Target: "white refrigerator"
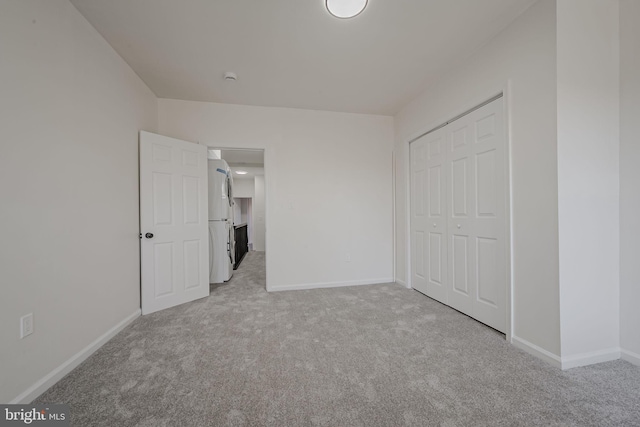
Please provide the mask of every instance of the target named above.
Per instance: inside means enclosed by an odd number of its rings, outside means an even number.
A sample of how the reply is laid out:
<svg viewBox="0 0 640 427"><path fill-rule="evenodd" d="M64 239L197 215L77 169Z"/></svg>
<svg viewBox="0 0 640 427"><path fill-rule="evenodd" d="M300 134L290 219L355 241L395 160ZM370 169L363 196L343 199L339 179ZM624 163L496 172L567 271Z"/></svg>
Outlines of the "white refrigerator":
<svg viewBox="0 0 640 427"><path fill-rule="evenodd" d="M226 161L219 159L208 159L209 217L210 273L210 283L220 283L228 281L232 277L235 254L235 248L233 218L233 181L230 169Z"/></svg>

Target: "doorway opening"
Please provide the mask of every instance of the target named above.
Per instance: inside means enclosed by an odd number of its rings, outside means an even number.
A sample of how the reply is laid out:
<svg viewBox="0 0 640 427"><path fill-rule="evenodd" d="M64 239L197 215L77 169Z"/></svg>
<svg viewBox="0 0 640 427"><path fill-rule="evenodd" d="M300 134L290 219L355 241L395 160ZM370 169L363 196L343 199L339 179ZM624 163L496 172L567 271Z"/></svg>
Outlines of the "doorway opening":
<svg viewBox="0 0 640 427"><path fill-rule="evenodd" d="M232 185L230 196L232 203L233 238L232 249L234 260L233 264L234 274L239 270L253 270L257 276L263 277L266 285L266 269L265 265L266 249L266 197L265 174L265 149L210 147L208 149L208 160L218 159L223 160L229 167Z"/></svg>

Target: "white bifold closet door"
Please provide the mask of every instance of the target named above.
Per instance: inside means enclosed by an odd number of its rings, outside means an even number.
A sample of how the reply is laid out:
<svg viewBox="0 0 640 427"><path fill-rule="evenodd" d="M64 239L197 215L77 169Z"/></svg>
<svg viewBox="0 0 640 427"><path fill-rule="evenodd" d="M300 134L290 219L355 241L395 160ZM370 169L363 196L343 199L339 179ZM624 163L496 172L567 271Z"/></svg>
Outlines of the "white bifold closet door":
<svg viewBox="0 0 640 427"><path fill-rule="evenodd" d="M505 143L502 97L411 143L411 207L412 285L415 289L472 317L502 332L506 332L507 316L507 249L506 235L507 197Z"/></svg>

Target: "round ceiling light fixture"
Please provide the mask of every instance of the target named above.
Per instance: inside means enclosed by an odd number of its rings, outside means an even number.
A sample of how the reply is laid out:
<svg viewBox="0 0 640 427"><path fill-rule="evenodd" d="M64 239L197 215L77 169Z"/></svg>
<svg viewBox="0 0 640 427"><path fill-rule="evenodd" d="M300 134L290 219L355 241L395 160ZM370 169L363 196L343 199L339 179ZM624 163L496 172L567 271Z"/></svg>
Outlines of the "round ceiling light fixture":
<svg viewBox="0 0 640 427"><path fill-rule="evenodd" d="M368 0L326 0L326 7L329 12L335 17L345 19L354 17L361 13L366 7L368 3Z"/></svg>

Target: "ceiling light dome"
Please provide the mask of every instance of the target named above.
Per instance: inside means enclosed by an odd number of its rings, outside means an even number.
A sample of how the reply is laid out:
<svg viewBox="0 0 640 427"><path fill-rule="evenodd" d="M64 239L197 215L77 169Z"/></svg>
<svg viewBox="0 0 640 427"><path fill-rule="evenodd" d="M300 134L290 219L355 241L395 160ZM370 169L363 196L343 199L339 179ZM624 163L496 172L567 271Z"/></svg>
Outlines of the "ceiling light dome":
<svg viewBox="0 0 640 427"><path fill-rule="evenodd" d="M361 13L365 8L367 6L368 0L326 0L326 6L328 11L333 15L339 18L351 18Z"/></svg>

